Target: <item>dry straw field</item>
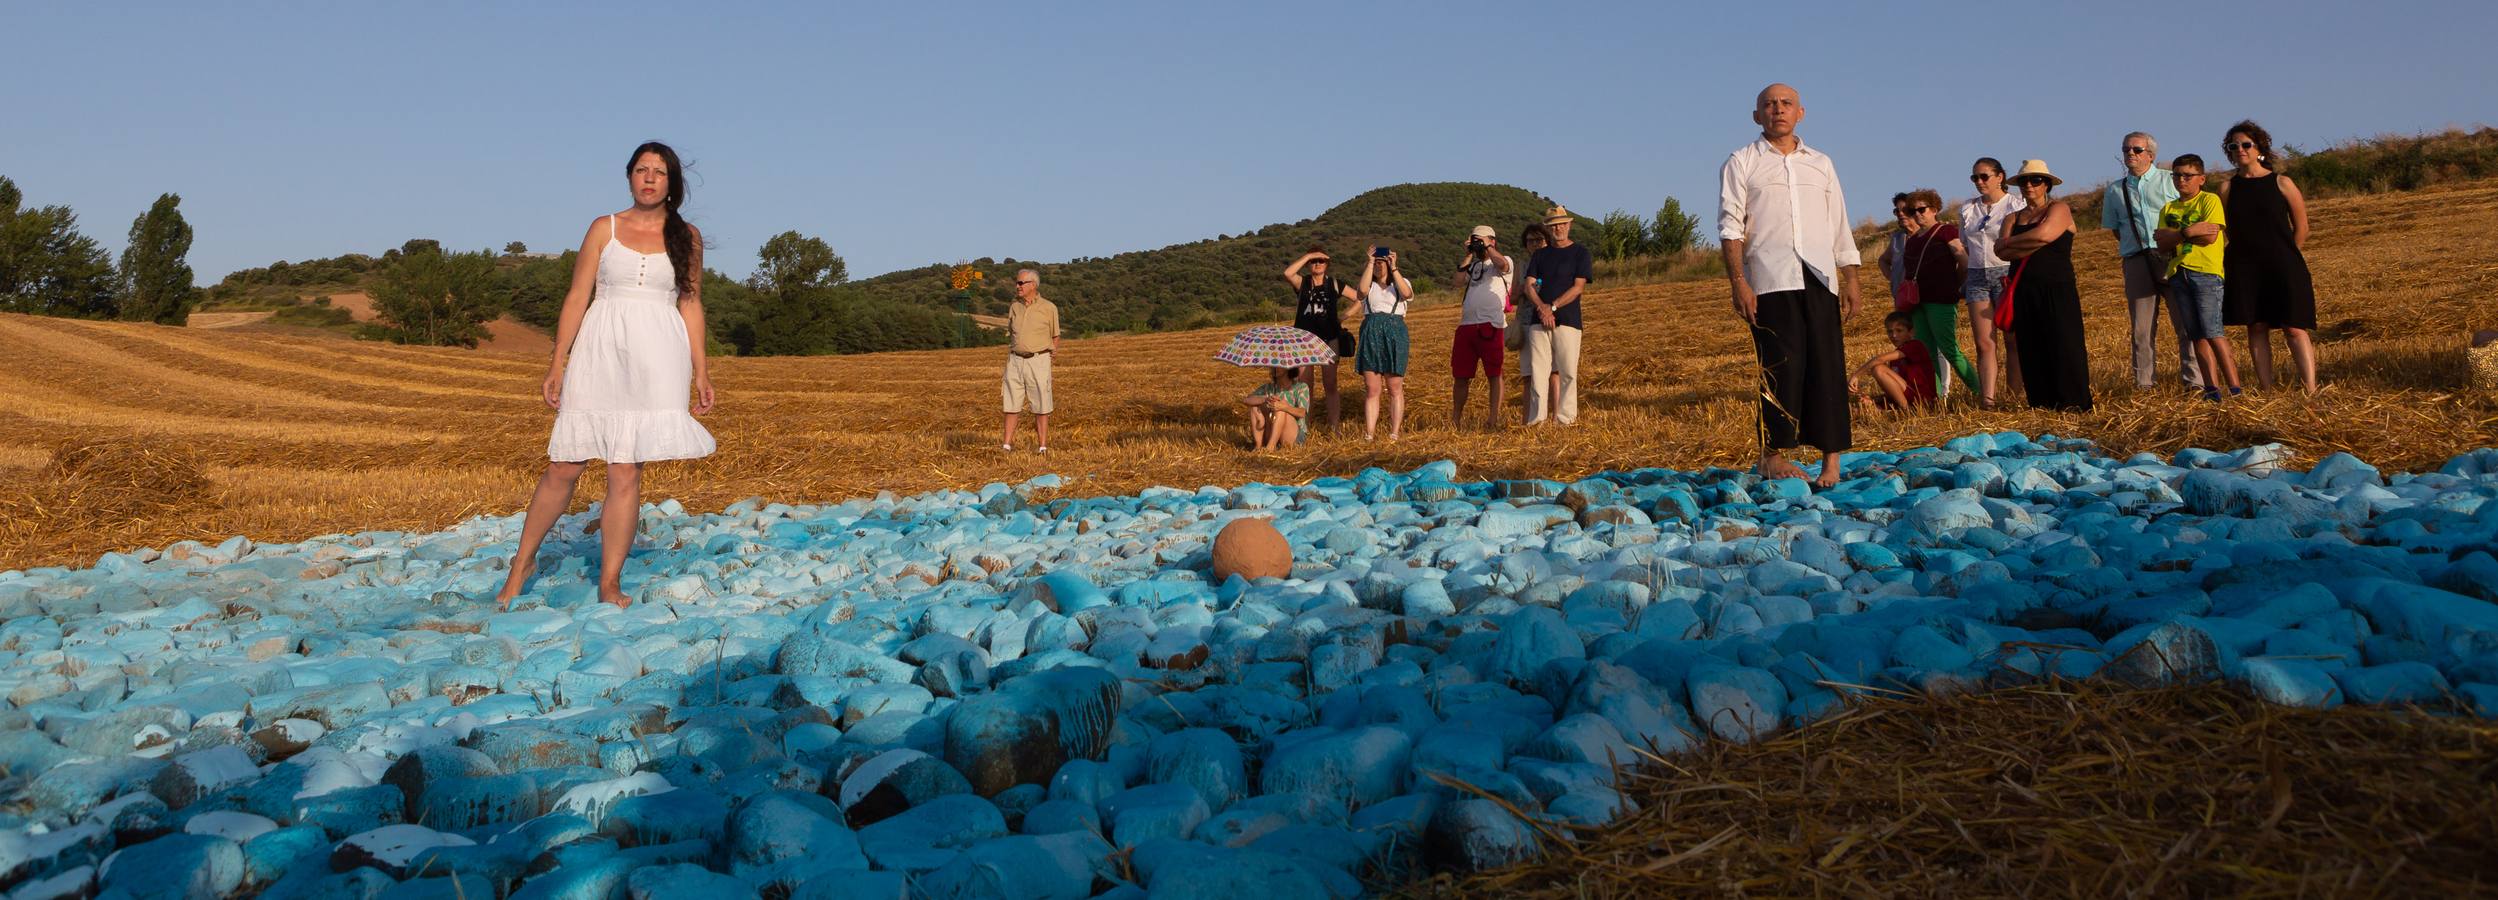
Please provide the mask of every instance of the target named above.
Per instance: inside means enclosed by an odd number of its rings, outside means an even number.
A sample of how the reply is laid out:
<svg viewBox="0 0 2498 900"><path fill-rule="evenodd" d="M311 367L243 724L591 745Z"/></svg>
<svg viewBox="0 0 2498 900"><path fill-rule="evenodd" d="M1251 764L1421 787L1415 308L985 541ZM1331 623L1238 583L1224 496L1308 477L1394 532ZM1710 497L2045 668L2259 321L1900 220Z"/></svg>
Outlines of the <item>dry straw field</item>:
<svg viewBox="0 0 2498 900"><path fill-rule="evenodd" d="M1470 896L1647 896L1692 893L1871 895L2442 894L2489 892L2498 880L2498 729L2379 710L2290 713L2211 689L2109 694L2062 684L1947 701L1870 704L1832 722L1750 747L1713 747L1634 784L1641 811L1616 830L1566 843L1545 863L1404 890ZM718 455L651 469L647 494L710 510L748 496L808 502L1065 474L1073 494L1317 477L1454 458L1465 477L1569 477L1613 467L1740 465L1753 454L1753 364L1718 282L1602 285L1590 293L1581 425L1484 433L1448 425L1450 307L1417 312L1408 435L1395 445L1326 436L1279 457L1246 453L1232 402L1261 376L1211 364L1224 332L1121 335L1069 342L1057 362L1059 409L1049 457L996 451L998 349L830 358L716 360ZM0 316L0 488L0 568L85 564L102 550L241 534L272 542L355 529L435 529L469 516L516 512L539 468L550 414L535 398L544 358L503 352L420 349L317 337ZM2320 299L2321 397L2278 391L2219 406L2128 386L2123 311L2107 233L2085 233L2078 248L2100 406L2090 414L1968 411L1858 422L1860 448L1909 448L1984 429L2087 436L2122 452L2279 441L2310 457L2347 449L2392 471L2431 468L2461 449L2498 443L2498 402L2467 390L2466 335L2498 324L2498 181L2318 202L2310 251ZM1848 345L1858 360L1876 350L1887 297L1876 287Z"/></svg>
<svg viewBox="0 0 2498 900"><path fill-rule="evenodd" d="M1617 467L1741 464L1753 454L1753 364L1718 281L1596 287L1589 295L1580 425L1489 433L1449 426L1446 351L1456 315L1449 305L1416 312L1408 432L1399 444L1361 442L1358 427L1275 458L1246 454L1231 401L1263 377L1209 362L1225 331L1116 335L1069 342L1056 363L1059 403L1049 457L997 452L997 348L855 357L715 360L721 407L708 418L721 452L703 461L653 465L647 495L712 510L750 495L797 502L981 484L1058 471L1076 494L1261 480L1286 483L1373 466L1405 468L1448 457L1469 477L1566 477ZM16 400L0 408L0 568L84 564L102 550L241 534L273 542L344 530L440 528L468 516L518 511L541 463L549 412L536 399L543 357L204 329L0 316L0 388ZM2466 396L2468 332L2498 326L2498 182L2319 202L2310 250L2320 297L2322 397L2281 392L2215 407L2167 391L2137 395L2127 383L2123 307L2107 233L2084 233L2078 248L2100 406L2091 414L1974 411L1858 422L1860 448L1912 448L1982 429L2087 436L2124 451L2280 441L2312 456L2347 449L2390 470L2431 468L2462 448L2498 443L2498 403ZM1851 329L1850 356L1874 353L1888 299L1877 285ZM1359 420L1359 381L1346 366L1348 420ZM1514 424L1520 381L1506 384Z"/></svg>

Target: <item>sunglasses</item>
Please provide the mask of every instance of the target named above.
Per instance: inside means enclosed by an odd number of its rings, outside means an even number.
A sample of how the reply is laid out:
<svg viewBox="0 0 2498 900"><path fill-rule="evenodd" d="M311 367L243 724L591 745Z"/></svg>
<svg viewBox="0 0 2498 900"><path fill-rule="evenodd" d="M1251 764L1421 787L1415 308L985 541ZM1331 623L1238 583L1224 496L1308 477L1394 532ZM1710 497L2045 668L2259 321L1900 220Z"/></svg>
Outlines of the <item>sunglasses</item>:
<svg viewBox="0 0 2498 900"><path fill-rule="evenodd" d="M1037 284L1037 281L1033 280L1019 280L1014 283L1020 286Z"/></svg>
<svg viewBox="0 0 2498 900"><path fill-rule="evenodd" d="M2016 184L2025 187L2047 187L2053 182L2044 176L2032 176L2014 180Z"/></svg>
<svg viewBox="0 0 2498 900"><path fill-rule="evenodd" d="M1969 180L1973 183L1983 183L1997 177L1994 173L1977 173L1969 176Z"/></svg>
<svg viewBox="0 0 2498 900"><path fill-rule="evenodd" d="M2143 147L2128 146L2123 148L2125 155L2146 155L2152 152L2149 148Z"/></svg>
<svg viewBox="0 0 2498 900"><path fill-rule="evenodd" d="M2182 182L2190 179L2203 177L2205 173L2199 172L2172 172L2172 179Z"/></svg>
<svg viewBox="0 0 2498 900"><path fill-rule="evenodd" d="M1903 217L1922 213L1932 208L1927 206L1920 205L1912 207L1899 207L1894 209L1894 215Z"/></svg>
<svg viewBox="0 0 2498 900"><path fill-rule="evenodd" d="M2239 141L2235 142L2224 142L2223 146L2225 150L2246 150L2255 149L2258 145L2251 141Z"/></svg>

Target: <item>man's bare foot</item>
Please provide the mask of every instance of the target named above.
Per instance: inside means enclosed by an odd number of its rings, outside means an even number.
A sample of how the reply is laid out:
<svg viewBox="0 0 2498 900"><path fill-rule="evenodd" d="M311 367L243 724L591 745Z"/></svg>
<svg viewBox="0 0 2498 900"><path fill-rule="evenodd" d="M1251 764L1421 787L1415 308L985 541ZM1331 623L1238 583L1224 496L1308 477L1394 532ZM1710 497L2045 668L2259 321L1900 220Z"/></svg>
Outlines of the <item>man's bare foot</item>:
<svg viewBox="0 0 2498 900"><path fill-rule="evenodd" d="M600 601L621 609L631 607L633 600L616 586L602 584L599 587Z"/></svg>
<svg viewBox="0 0 2498 900"><path fill-rule="evenodd" d="M1793 462L1782 456L1766 456L1755 468L1755 472L1765 479L1795 478L1800 479L1808 478L1807 474Z"/></svg>
<svg viewBox="0 0 2498 900"><path fill-rule="evenodd" d="M513 569L495 599L499 611L508 611L512 601L525 592L527 584L534 576L534 566Z"/></svg>

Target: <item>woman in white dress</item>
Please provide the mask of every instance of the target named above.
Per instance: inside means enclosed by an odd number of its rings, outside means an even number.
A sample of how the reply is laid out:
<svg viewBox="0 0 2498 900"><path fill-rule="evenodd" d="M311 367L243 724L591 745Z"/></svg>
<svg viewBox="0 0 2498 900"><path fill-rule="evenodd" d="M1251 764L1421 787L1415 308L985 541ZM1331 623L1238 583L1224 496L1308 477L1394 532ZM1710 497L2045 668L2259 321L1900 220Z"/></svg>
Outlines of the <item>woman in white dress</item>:
<svg viewBox="0 0 2498 900"><path fill-rule="evenodd" d="M702 245L701 233L679 215L688 190L676 153L663 143L648 142L635 149L626 169L634 207L593 221L584 237L559 320L550 369L541 389L544 401L557 412L548 447L550 464L530 500L521 538L497 602L505 607L528 588L545 535L569 505L577 480L593 458L607 462L608 486L599 521L603 544L597 585L601 601L621 607L631 604L619 577L638 529L640 465L652 461L706 457L715 450L714 438L693 418L714 407L714 390L708 378L701 297Z"/></svg>

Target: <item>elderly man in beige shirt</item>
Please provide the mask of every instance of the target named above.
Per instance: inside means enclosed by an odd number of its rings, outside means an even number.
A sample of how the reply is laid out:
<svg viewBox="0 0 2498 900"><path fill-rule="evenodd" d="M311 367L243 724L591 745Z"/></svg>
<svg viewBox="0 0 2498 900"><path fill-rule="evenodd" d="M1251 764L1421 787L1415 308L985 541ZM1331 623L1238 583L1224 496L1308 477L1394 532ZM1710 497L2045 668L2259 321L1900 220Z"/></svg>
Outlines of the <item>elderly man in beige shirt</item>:
<svg viewBox="0 0 2498 900"><path fill-rule="evenodd" d="M1051 383L1051 362L1058 345L1061 327L1055 305L1038 293L1039 274L1033 269L1020 269L1015 277L1016 299L1006 315L1010 355L1006 362L1001 390L1004 412L1002 450L1011 453L1021 411L1029 407L1036 416L1036 450L1046 454L1049 417L1054 407Z"/></svg>

